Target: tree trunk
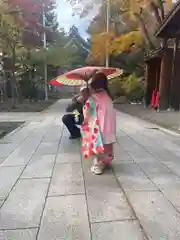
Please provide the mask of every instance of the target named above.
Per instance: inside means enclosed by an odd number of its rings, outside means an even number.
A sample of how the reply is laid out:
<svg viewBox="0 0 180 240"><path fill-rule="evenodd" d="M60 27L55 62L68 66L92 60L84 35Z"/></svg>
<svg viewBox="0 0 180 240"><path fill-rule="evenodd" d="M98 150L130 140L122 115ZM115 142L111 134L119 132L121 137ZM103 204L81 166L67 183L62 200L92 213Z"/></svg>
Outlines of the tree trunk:
<svg viewBox="0 0 180 240"><path fill-rule="evenodd" d="M7 77L5 71L3 71L4 85L3 83L4 91L4 100L6 100L8 98L7 93Z"/></svg>
<svg viewBox="0 0 180 240"><path fill-rule="evenodd" d="M14 87L14 81L13 77L14 78L12 73L11 80L11 93L12 97L11 95L12 101L12 108L15 108L16 106L15 94Z"/></svg>
<svg viewBox="0 0 180 240"><path fill-rule="evenodd" d="M150 3L151 8L154 13L158 24L160 25L162 23L162 19L159 13L159 10L157 5L153 2Z"/></svg>
<svg viewBox="0 0 180 240"><path fill-rule="evenodd" d="M158 0L158 5L160 10L162 22L164 20L165 16L164 3L164 1L162 0Z"/></svg>
<svg viewBox="0 0 180 240"><path fill-rule="evenodd" d="M4 101L4 93L3 88L4 87L0 86L0 93L1 97L0 98L0 102L3 103Z"/></svg>
<svg viewBox="0 0 180 240"><path fill-rule="evenodd" d="M17 93L16 88L16 81L15 72L15 68L16 54L15 47L12 47L12 71L11 80L11 84L12 100L12 107L15 108L16 106L16 91Z"/></svg>
<svg viewBox="0 0 180 240"><path fill-rule="evenodd" d="M148 31L142 18L143 17L139 16L141 15L136 13L134 14L139 23L141 31L144 36L147 43L151 49L155 49L156 48L149 35Z"/></svg>

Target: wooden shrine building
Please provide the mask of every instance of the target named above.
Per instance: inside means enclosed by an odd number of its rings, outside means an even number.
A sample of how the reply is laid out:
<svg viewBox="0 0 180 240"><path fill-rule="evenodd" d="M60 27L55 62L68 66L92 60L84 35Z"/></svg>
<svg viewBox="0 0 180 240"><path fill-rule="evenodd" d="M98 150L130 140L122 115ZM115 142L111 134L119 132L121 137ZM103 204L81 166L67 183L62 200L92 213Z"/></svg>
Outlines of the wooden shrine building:
<svg viewBox="0 0 180 240"><path fill-rule="evenodd" d="M180 65L178 68L178 62L180 62L180 52L179 48L180 32L180 0L174 5L174 6L165 19L159 27L156 33L156 37L161 38L165 43L169 40L173 41L173 46L168 48L168 44L163 44L165 45L161 48L148 54L146 58L146 63L147 95L147 103L149 105L153 90L159 91L160 97L159 99L160 109L164 110L170 107L178 111L180 107Z"/></svg>
<svg viewBox="0 0 180 240"><path fill-rule="evenodd" d="M73 26L72 26L69 32L68 37L67 43L66 43L64 47L67 48L73 48L77 51L78 55L78 60L80 61L75 62L73 66L72 65L73 70L74 68L83 67L85 64L86 66L86 60L89 54L90 50L90 45L88 43L80 34L77 27Z"/></svg>
<svg viewBox="0 0 180 240"><path fill-rule="evenodd" d="M80 34L77 27L76 26L72 26L67 36L67 41L65 45L64 44L64 48L71 48L76 50L78 56L77 57L68 67L59 69L58 71L58 75L62 74L73 69L82 67L86 65L86 60L89 54L91 46L89 44ZM62 88L58 88L58 92L59 91L61 95L70 97L72 94L80 92L79 91L79 87L73 86L75 87L69 86L65 86Z"/></svg>

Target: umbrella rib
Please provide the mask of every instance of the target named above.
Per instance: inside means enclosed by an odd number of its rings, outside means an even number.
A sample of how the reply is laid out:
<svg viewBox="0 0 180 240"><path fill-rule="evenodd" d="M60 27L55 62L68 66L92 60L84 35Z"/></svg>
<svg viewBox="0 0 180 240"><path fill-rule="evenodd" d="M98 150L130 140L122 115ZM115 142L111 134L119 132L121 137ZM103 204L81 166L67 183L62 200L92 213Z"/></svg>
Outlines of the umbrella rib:
<svg viewBox="0 0 180 240"><path fill-rule="evenodd" d="M87 74L94 70L99 70L105 73L108 79L111 79L119 76L124 73L122 69L114 68L110 68L94 66L87 66L89 67L85 67L73 70L69 72L63 74L58 77L57 77L56 81L52 82L52 85L58 84L60 85L79 86L83 85L86 81L80 78L79 79L75 77L76 78L73 78L73 74L78 72L82 74L88 73ZM68 76L69 74L69 78Z"/></svg>

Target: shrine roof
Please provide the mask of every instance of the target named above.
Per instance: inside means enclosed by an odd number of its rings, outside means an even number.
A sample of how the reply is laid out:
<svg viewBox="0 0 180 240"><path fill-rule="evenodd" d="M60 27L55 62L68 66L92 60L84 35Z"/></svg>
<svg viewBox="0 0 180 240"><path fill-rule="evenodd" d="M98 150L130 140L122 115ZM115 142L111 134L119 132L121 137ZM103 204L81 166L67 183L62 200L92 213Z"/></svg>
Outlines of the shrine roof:
<svg viewBox="0 0 180 240"><path fill-rule="evenodd" d="M155 37L168 38L174 38L178 36L180 36L180 0L178 0L176 4L174 4L174 6L168 14L162 23L157 30L155 35L157 36Z"/></svg>

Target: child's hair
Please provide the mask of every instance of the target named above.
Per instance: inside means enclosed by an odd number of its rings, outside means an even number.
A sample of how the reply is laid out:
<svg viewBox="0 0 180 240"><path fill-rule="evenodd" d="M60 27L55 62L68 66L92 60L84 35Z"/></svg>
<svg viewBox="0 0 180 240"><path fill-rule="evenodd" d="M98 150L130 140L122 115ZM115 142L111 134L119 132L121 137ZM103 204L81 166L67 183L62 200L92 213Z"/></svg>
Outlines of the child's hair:
<svg viewBox="0 0 180 240"><path fill-rule="evenodd" d="M103 72L97 72L93 75L92 79L92 83L91 81L90 86L93 90L97 91L102 89L106 91L110 98L112 99L112 97L108 87L108 80L106 76Z"/></svg>

